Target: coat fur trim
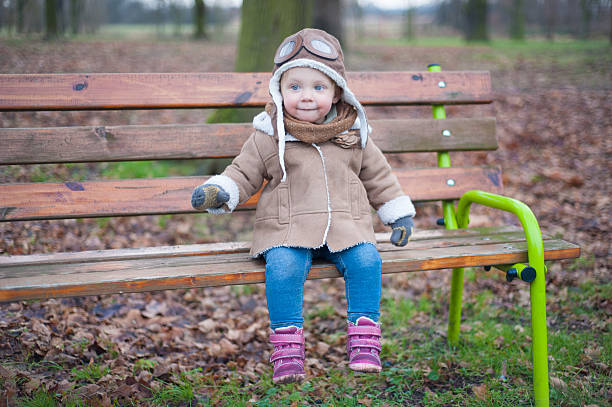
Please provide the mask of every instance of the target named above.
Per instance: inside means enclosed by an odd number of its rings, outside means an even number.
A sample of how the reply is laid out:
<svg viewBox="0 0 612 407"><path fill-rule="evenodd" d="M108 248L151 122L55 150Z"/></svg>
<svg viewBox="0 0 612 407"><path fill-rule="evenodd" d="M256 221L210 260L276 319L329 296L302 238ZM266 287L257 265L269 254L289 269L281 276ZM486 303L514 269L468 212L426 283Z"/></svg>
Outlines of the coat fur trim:
<svg viewBox="0 0 612 407"><path fill-rule="evenodd" d="M416 213L414 206L408 195L404 195L387 202L378 209L377 213L383 224L387 225L391 224L400 218L407 216L414 216Z"/></svg>

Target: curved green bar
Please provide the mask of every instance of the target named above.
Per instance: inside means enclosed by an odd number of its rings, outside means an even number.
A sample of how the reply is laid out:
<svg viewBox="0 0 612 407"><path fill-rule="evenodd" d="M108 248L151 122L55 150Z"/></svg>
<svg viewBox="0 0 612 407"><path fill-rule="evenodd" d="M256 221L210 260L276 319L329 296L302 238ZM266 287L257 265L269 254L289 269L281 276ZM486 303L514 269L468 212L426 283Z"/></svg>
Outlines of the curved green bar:
<svg viewBox="0 0 612 407"><path fill-rule="evenodd" d="M469 221L469 212L472 202L513 213L519 218L524 230L528 247L528 264L536 270L536 278L530 285L531 316L532 334L532 351L535 401L537 406L549 406L549 393L547 343L545 286L545 271L543 243L540 228L532 211L528 206L517 200L499 195L476 190L465 192L459 201L456 214L459 228L467 228Z"/></svg>

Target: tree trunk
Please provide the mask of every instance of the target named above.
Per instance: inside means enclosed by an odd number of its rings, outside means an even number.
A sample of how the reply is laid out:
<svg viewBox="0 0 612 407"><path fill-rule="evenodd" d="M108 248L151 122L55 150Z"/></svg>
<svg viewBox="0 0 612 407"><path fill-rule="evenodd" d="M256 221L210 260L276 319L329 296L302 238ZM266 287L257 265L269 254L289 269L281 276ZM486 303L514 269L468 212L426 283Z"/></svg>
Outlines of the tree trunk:
<svg viewBox="0 0 612 407"><path fill-rule="evenodd" d="M415 12L415 8L411 7L407 9L405 17L404 30L404 36L407 40L411 41L415 39L414 20Z"/></svg>
<svg viewBox="0 0 612 407"><path fill-rule="evenodd" d="M510 35L511 39L521 41L525 40L525 19L524 0L512 0L511 18L510 31Z"/></svg>
<svg viewBox="0 0 612 407"><path fill-rule="evenodd" d="M16 3L16 11L17 23L16 21L17 29L17 33L21 34L25 32L25 28L24 19L25 15L24 13L27 1L28 0L17 0Z"/></svg>
<svg viewBox="0 0 612 407"><path fill-rule="evenodd" d="M70 17L71 31L74 36L78 35L80 31L80 23L82 11L82 0L70 0Z"/></svg>
<svg viewBox="0 0 612 407"><path fill-rule="evenodd" d="M545 0L545 10L546 16L545 14L546 26L546 38L550 41L554 41L554 35L556 27L558 7L558 0Z"/></svg>
<svg viewBox="0 0 612 407"><path fill-rule="evenodd" d="M314 0L313 14L312 19L312 28L316 28L321 29L331 34L337 38L344 47L344 38L343 27L341 18L342 14L341 4L340 0Z"/></svg>
<svg viewBox="0 0 612 407"><path fill-rule="evenodd" d="M58 34L63 35L65 31L66 25L64 13L64 4L65 6L64 0L56 0L56 5L57 9L56 12L57 18Z"/></svg>
<svg viewBox="0 0 612 407"><path fill-rule="evenodd" d="M203 0L195 0L194 5L194 38L198 39L202 39L207 37L206 30L206 8L205 4Z"/></svg>
<svg viewBox="0 0 612 407"><path fill-rule="evenodd" d="M467 21L466 30L466 41L488 41L488 36L487 15L488 13L487 0L468 0L466 7L466 17Z"/></svg>
<svg viewBox="0 0 612 407"><path fill-rule="evenodd" d="M57 9L57 0L45 0L45 19L46 35L46 39L54 39L58 37L58 32Z"/></svg>
<svg viewBox="0 0 612 407"><path fill-rule="evenodd" d="M270 72L273 67L273 60L275 52L283 39L305 27L311 24L311 1L285 0L246 0L242 2L241 17L241 23L235 67L235 72ZM218 109L208 118L207 123L238 122L251 122L255 114L263 110L259 108L238 108L236 109ZM231 161L223 159L209 160L208 174L219 173ZM267 84L261 85L267 87Z"/></svg>
<svg viewBox="0 0 612 407"><path fill-rule="evenodd" d="M592 15L591 0L580 0L581 12L581 38L587 40L590 36Z"/></svg>

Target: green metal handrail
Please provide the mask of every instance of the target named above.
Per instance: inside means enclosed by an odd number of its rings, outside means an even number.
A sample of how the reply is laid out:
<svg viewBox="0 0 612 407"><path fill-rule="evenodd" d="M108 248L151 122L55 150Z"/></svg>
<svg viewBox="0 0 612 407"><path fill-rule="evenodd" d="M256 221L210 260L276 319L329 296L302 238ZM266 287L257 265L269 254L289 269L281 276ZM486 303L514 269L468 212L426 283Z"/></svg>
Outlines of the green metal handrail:
<svg viewBox="0 0 612 407"><path fill-rule="evenodd" d="M475 203L509 212L515 214L521 223L527 240L529 265L535 269L536 274L535 278L530 284L531 320L532 334L532 350L534 389L536 406L549 406L548 358L546 317L545 276L546 268L544 262L544 255L543 242L539 225L531 209L525 204L512 198L477 190L473 190L465 193L459 200L456 213L457 221L460 228L467 228L469 221L469 211L472 203Z"/></svg>

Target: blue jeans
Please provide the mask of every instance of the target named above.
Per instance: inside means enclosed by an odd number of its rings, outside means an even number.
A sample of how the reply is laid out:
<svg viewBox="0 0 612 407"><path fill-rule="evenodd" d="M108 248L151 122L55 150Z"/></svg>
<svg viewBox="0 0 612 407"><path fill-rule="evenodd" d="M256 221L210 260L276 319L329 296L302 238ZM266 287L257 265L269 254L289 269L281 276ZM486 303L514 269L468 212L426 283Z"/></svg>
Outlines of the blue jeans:
<svg viewBox="0 0 612 407"><path fill-rule="evenodd" d="M304 320L302 314L304 284L311 267L313 259L321 258L333 262L344 277L347 301L347 308L348 320L355 323L359 317L364 316L378 322L381 294L381 274L382 262L376 247L370 243L362 243L339 252L331 253L326 245L317 249L282 247L273 248L265 252L266 268L265 278L267 303L269 312L271 328L275 329L293 325L301 328Z"/></svg>

